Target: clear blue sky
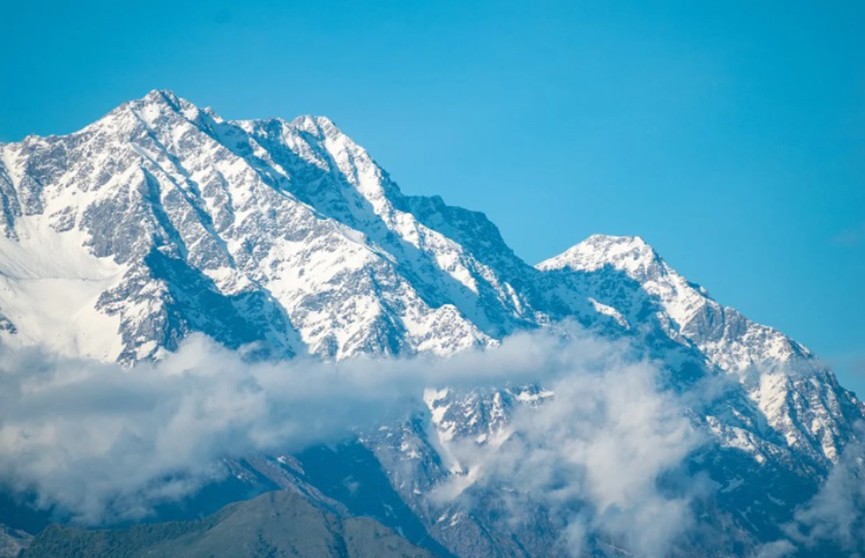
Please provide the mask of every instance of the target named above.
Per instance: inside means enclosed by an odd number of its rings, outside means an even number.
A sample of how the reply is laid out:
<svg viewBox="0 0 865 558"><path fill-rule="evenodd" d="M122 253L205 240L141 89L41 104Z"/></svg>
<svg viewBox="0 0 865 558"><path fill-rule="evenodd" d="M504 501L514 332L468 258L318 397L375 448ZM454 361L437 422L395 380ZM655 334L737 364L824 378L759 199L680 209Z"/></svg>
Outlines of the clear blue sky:
<svg viewBox="0 0 865 558"><path fill-rule="evenodd" d="M406 1L344 2L185 2L5 2L0 17L0 141L17 140L28 134L69 133L118 105L155 87L170 89L229 118L326 114L370 151L408 193L441 194L448 202L487 212L519 254L534 264L593 233L640 234L688 278L704 284L717 299L796 337L835 365L843 382L865 396L865 4L861 2L410 2Z"/></svg>

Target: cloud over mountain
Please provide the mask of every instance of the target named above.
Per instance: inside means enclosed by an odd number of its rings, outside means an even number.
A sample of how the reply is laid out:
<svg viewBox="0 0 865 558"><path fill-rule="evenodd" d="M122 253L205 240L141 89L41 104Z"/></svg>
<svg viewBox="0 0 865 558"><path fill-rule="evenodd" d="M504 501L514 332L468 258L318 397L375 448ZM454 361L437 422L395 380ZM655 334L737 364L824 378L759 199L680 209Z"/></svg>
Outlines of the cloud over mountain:
<svg viewBox="0 0 865 558"><path fill-rule="evenodd" d="M713 299L704 288L685 279L640 237L595 235L535 267L518 258L484 214L446 205L441 198L405 195L368 153L325 117L229 121L168 91L154 91L75 133L0 145L0 477L10 489L36 493L40 506L55 506L85 522L143 517L157 504L182 499L228 474L247 487L277 467L311 499L370 511L351 499L371 486L379 519L412 529L457 554L490 555L548 554L564 547L600 554L627 552L730 555L745 549L777 554L806 546L821 533L841 546L850 528L819 493L851 485L861 441L862 404L807 347ZM295 452L320 443L333 444L336 465L304 469ZM351 439L363 449L364 467L341 457L339 441Z"/></svg>
<svg viewBox="0 0 865 558"><path fill-rule="evenodd" d="M0 415L0 476L7 486L35 490L42 505L55 505L84 522L141 517L155 504L188 495L197 488L226 474L220 459L260 452L296 452L311 444L333 443L358 432L423 411L422 394L430 385L466 389L512 384L541 383L554 391L548 402L518 409L502 442L480 446L468 443L454 446L451 455L461 463L466 473L444 483L431 496L440 500L461 501L452 484L470 478L473 485L506 483L567 511L569 545L581 549L580 533L596 528L626 535L631 543L651 551L663 549L671 538L690 524L687 494L666 498L656 484L663 473L678 467L700 441L675 393L659 391L657 369L648 362L628 359L625 345L603 341L573 326L564 338L545 332L517 334L494 349L468 351L443 360L425 357L350 360L331 364L304 358L278 363L253 363L201 336L193 336L165 360L128 370L92 361L65 359L36 350L4 350L0 356L2 399ZM520 509L517 492L511 510Z"/></svg>

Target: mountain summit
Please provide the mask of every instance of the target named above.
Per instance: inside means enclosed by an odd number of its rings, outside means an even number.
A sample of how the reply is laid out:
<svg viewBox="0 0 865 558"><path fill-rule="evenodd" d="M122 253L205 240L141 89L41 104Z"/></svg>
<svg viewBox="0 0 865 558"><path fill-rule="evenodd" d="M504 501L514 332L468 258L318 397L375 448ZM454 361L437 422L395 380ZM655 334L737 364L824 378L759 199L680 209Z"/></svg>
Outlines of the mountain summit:
<svg viewBox="0 0 865 558"><path fill-rule="evenodd" d="M453 354L472 347L494 346L511 334L574 320L602 337L627 341L667 369L670 389L716 381L726 386L716 399L693 406L690 418L712 443L691 463L724 489L703 514L729 529L731 542L718 553L737 553L781 537L795 507L811 497L857 436L854 424L863 418L863 406L803 345L716 302L705 289L684 279L641 238L595 235L534 267L522 261L504 242L497 228L481 213L446 205L439 197L406 196L372 157L325 117L231 121L162 89L114 109L95 123L67 136L29 137L0 147L0 339L10 347L42 346L63 355L131 364L163 357L197 331L254 359L279 359L308 354L335 361L361 355ZM450 515L421 497L425 489L460 469L448 468L449 447L472 439L482 446L505 432L509 412L549 395L508 387L483 393L429 392L421 421L362 437L361 442L386 474L402 505L438 544L459 555L540 555L557 546L563 534L553 518L537 524L535 531L506 532L491 507L484 513ZM597 540L596 551L616 554Z"/></svg>
<svg viewBox="0 0 865 558"><path fill-rule="evenodd" d="M122 105L97 122L70 136L25 139L22 143L1 146L0 186L3 208L3 273L9 297L0 302L11 341L44 343L65 353L128 362L157 356L194 330L204 332L232 348L255 344L274 357L309 352L339 359L361 353L388 354L428 350L446 353L507 333L520 318L517 296L493 270L448 233L448 227L461 226L460 233L495 243L499 233L482 215L447 207L437 200L404 197L369 155L324 118L303 117L293 120L227 121L165 91L153 91L142 99ZM61 302L70 323L55 323L37 307L56 309ZM50 300L62 290L64 301Z"/></svg>

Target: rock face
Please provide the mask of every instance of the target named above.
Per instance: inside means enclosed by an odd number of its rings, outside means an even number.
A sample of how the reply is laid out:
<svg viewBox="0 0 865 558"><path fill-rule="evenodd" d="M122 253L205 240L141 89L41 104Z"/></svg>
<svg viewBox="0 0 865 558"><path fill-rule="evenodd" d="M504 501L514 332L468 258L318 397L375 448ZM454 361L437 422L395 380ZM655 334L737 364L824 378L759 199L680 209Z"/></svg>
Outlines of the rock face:
<svg viewBox="0 0 865 558"><path fill-rule="evenodd" d="M0 524L0 557L7 558L14 558L19 556L20 552L32 542L33 536L26 532L14 529L10 529Z"/></svg>
<svg viewBox="0 0 865 558"><path fill-rule="evenodd" d="M597 235L534 267L518 258L483 214L445 205L441 198L406 196L366 152L324 117L228 121L167 91L153 91L142 99L126 103L85 129L67 136L29 137L18 143L0 145L0 339L12 346L43 345L63 354L127 363L159 357L196 331L256 358L286 358L305 353L336 360L361 355L451 354L470 347L494 345L509 334L574 320L607 338L624 339L664 365L671 390L713 377L725 380L726 392L689 410L694 425L713 441L693 456L692 464L725 490L703 513L707 523L725 527L728 545L712 549L717 555L746 553L777 538L796 506L811 497L856 435L855 423L863 418L863 407L804 346L712 299L705 290L680 276L640 238ZM457 555L544 555L560 553L561 525L540 506L530 526L512 527L496 519L494 494L478 494L476 514L461 513L430 503L425 495L439 482L461 472L445 459L449 446L469 440L480 445L505 441L511 414L527 405L540 405L554 394L541 387L507 387L482 391L429 390L426 410L405 422L359 438L406 510L393 516L362 505L392 527L416 526ZM700 535L683 542L684 554L702 548ZM618 546L598 543L591 552L616 555ZM333 493L345 502L356 496ZM333 480L318 478L320 488Z"/></svg>

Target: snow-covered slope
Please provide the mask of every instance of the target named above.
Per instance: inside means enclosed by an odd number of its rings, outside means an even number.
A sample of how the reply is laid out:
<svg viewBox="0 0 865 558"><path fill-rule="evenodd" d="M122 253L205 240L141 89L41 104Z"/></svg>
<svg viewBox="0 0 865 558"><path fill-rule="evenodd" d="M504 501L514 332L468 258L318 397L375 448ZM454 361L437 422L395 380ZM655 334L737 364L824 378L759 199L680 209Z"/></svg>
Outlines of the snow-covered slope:
<svg viewBox="0 0 865 558"><path fill-rule="evenodd" d="M773 328L753 322L733 308L723 306L709 296L706 289L687 280L676 272L640 237L594 235L559 255L538 264L537 268L545 271L568 270L573 272L568 278L579 292L587 294L601 307L614 309L626 325L640 327L655 321L671 339L694 345L707 359L709 363L737 377L773 428L782 433L788 444L817 458L837 459L841 449L849 440L849 431L831 418L841 416L857 417L860 404L853 396L839 387L832 373L819 363L807 348Z"/></svg>
<svg viewBox="0 0 865 558"><path fill-rule="evenodd" d="M9 342L33 342L55 337L50 324L15 313L20 292L43 300L48 278L84 284L66 306L73 315L89 312L95 317L76 323L77 337L102 340L98 346L76 348L75 338L51 342L53 347L100 358L130 362L171 350L189 331L200 330L233 347L255 344L277 357L305 351L340 358L360 353L450 352L503 335L525 320L521 297L494 270L436 227L446 229L454 215L483 234L494 229L479 214L444 207L438 200L404 198L364 150L352 142L325 118L228 122L164 91L153 91L143 99L127 103L78 133L63 137L33 138L1 147L0 196L3 205L4 255L11 255L1 272L10 284L0 306L8 321ZM65 257L59 262L46 250L61 247Z"/></svg>
<svg viewBox="0 0 865 558"><path fill-rule="evenodd" d="M705 288L690 282L676 272L640 237L625 237L594 235L559 255L538 264L537 268L545 271L567 269L584 273L585 285L581 292L597 295L596 300L609 307L624 310L625 319L632 324L646 320L639 312L646 312L647 304L655 303L657 314L667 325L670 337L687 339L694 342L709 358L713 364L732 372L744 372L755 366L765 366L772 363L799 361L806 362L811 355L807 349L774 329L753 322L731 308L722 306L711 298ZM612 292L604 282L610 274L604 274L605 268L622 274L639 285L639 293L631 294L626 291Z"/></svg>
<svg viewBox="0 0 865 558"><path fill-rule="evenodd" d="M125 104L79 132L64 136L34 137L0 147L0 339L12 346L43 345L62 354L126 363L160 357L192 332L201 332L254 358L282 358L308 353L331 359L426 352L445 356L470 347L494 345L511 333L575 320L604 337L625 340L665 366L673 387L717 377L736 385L717 398L690 410L694 423L718 444L700 460L731 498L719 516L753 539L791 506L784 498L801 485L812 491L856 435L852 424L863 417L863 407L804 346L710 298L705 290L681 277L639 237L594 236L535 267L518 258L483 214L445 205L441 198L406 196L364 149L324 117L231 121L165 91L155 91ZM487 518L433 507L421 496L439 480L466 474L449 449L467 441L481 446L506 442L510 417L520 407L542 405L555 395L543 386L507 387L482 391L429 390L426 414L362 437L383 467L394 489L430 533L453 552L480 554L542 552L557 540L555 521L537 516L545 531L506 536ZM743 473L766 485L763 495L754 496L754 485L741 485ZM737 506L757 498L751 516L735 516Z"/></svg>

